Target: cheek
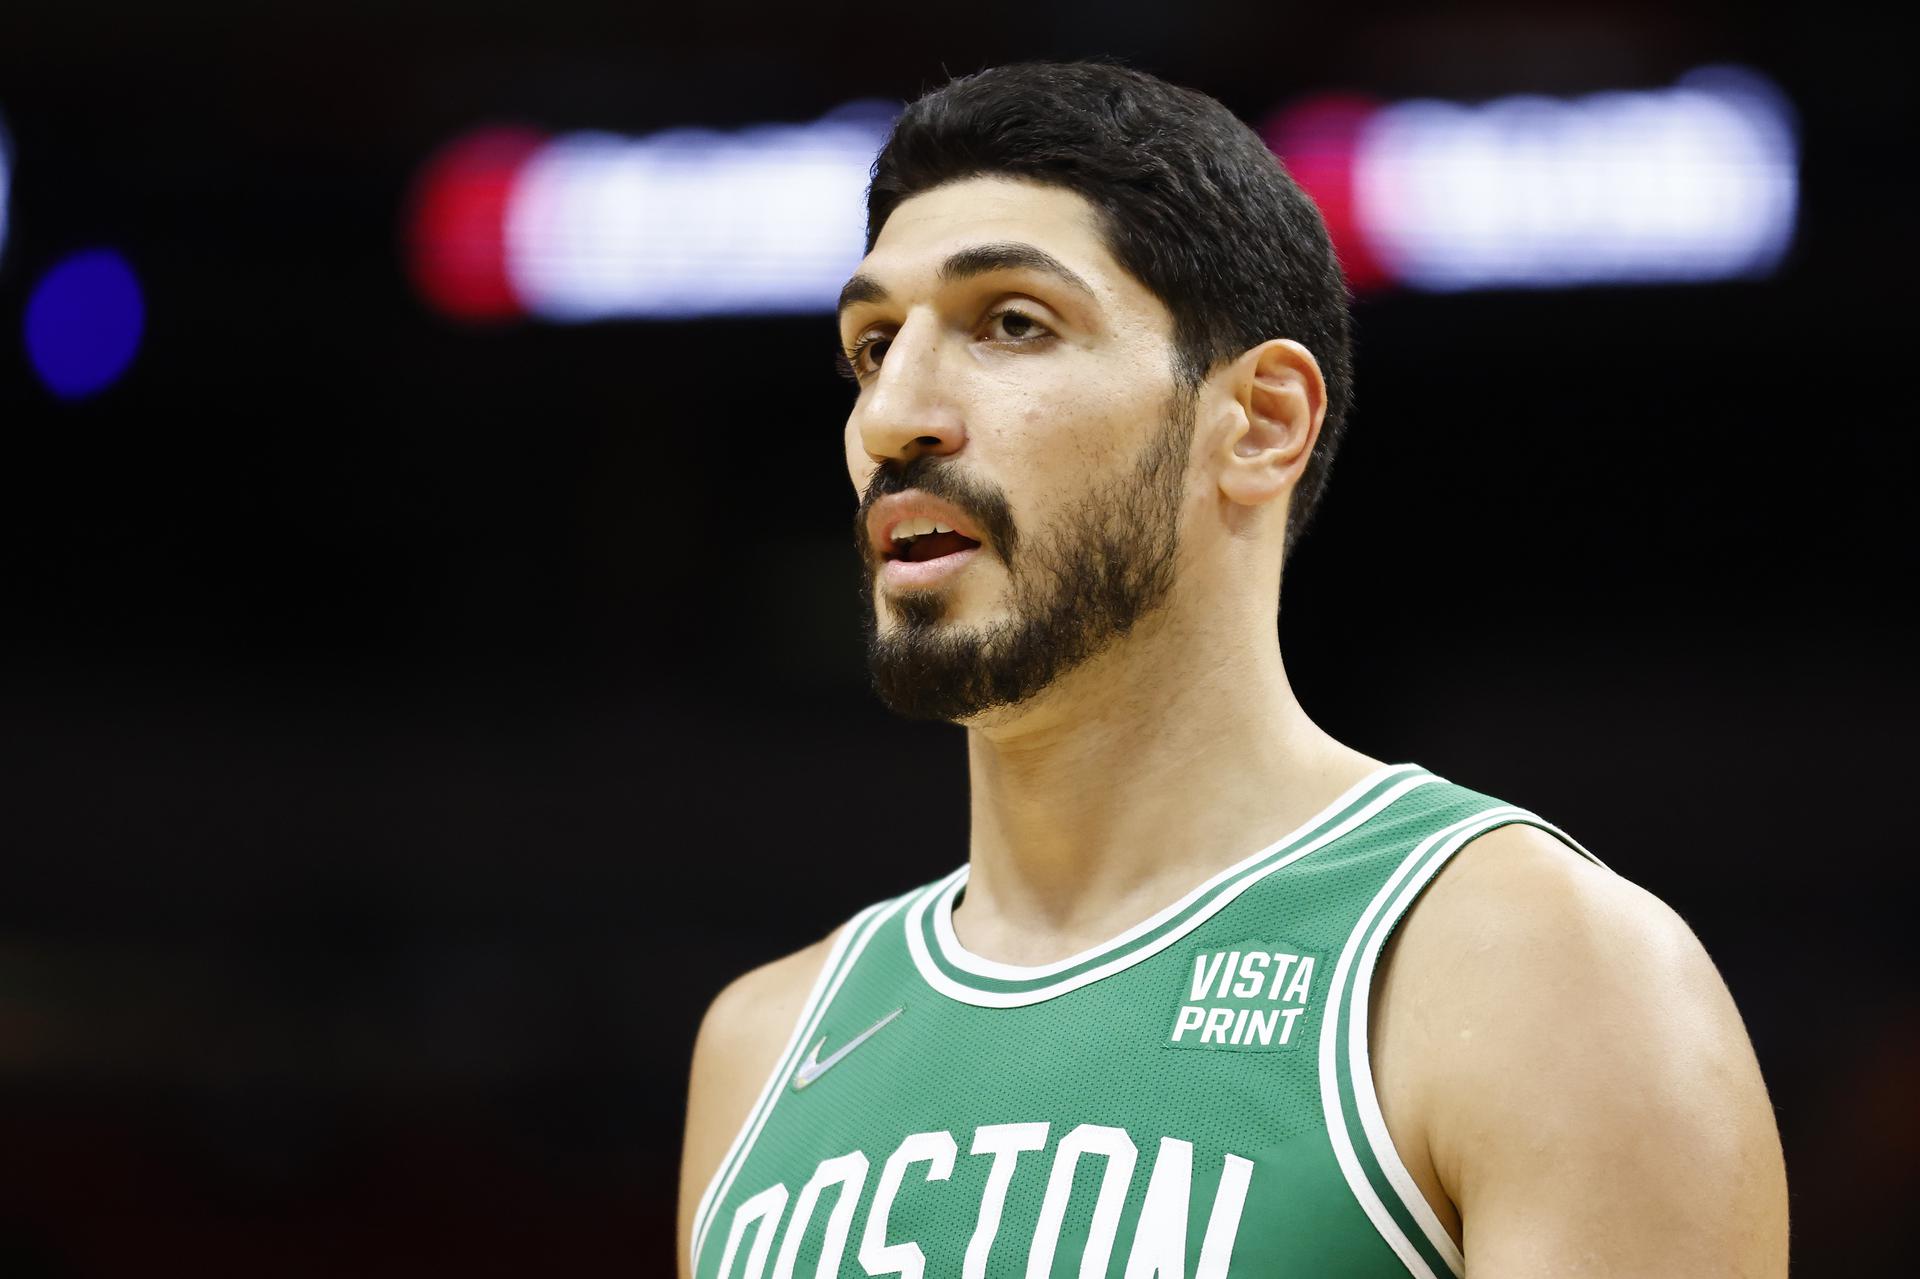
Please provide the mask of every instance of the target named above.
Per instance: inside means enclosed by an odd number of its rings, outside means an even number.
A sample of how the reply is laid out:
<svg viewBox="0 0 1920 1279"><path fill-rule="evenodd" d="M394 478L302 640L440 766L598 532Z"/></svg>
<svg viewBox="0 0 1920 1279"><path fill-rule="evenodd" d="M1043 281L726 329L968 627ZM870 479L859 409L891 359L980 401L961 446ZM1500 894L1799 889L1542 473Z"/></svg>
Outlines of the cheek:
<svg viewBox="0 0 1920 1279"><path fill-rule="evenodd" d="M1063 375L1029 387L1010 405L1011 445L1019 450L1016 474L1030 478L1029 491L1055 493L1082 491L1100 477L1131 465L1162 423L1162 406L1170 389L1163 379L1148 378L1139 367L1104 360L1075 362L1061 370Z"/></svg>

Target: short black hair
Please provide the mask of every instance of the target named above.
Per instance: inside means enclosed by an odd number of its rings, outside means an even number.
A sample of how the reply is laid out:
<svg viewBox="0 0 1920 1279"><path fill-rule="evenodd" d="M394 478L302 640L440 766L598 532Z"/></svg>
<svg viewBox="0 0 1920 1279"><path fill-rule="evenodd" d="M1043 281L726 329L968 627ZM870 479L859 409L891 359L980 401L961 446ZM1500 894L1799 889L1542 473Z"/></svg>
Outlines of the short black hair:
<svg viewBox="0 0 1920 1279"><path fill-rule="evenodd" d="M1020 178L1072 190L1096 206L1113 257L1169 307L1179 370L1191 389L1220 364L1271 338L1290 337L1314 352L1326 382L1328 403L1320 437L1294 492L1285 542L1290 551L1319 503L1345 424L1352 393L1349 294L1319 211L1257 135L1215 98L1111 62L1015 63L955 79L908 105L875 162L867 198L867 247L870 252L890 214L906 199L953 181L986 174Z"/></svg>

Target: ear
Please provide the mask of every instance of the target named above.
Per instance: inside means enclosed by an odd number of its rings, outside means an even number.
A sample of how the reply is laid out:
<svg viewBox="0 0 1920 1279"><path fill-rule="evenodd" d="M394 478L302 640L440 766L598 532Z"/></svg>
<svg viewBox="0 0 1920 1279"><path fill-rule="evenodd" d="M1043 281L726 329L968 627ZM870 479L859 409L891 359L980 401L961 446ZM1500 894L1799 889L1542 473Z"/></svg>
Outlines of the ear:
<svg viewBox="0 0 1920 1279"><path fill-rule="evenodd" d="M1220 488L1229 500L1248 507L1263 506L1289 493L1296 484L1317 439L1326 411L1326 386L1316 359L1304 346L1290 339L1273 339L1249 350L1230 366L1228 389L1241 410L1223 445Z"/></svg>

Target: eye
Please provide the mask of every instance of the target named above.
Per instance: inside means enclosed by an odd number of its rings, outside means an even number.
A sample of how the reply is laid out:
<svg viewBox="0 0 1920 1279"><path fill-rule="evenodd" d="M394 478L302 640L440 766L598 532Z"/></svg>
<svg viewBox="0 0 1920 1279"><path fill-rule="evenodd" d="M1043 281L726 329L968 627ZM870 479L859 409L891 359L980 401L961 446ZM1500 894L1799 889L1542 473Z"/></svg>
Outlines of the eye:
<svg viewBox="0 0 1920 1279"><path fill-rule="evenodd" d="M1050 334L1038 320L1023 311L1009 309L993 313L988 320L989 329L994 335L1013 342L1022 342Z"/></svg>
<svg viewBox="0 0 1920 1279"><path fill-rule="evenodd" d="M840 365L842 373L857 382L877 371L882 363L891 344L891 337L885 333L869 332L856 339L841 355Z"/></svg>

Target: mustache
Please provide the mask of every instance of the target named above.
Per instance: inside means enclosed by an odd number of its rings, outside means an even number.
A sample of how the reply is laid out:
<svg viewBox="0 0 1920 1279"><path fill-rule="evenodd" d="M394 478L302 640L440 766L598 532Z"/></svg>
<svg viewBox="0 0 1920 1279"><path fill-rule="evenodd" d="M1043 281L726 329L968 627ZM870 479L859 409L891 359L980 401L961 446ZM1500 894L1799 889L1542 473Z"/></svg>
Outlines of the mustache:
<svg viewBox="0 0 1920 1279"><path fill-rule="evenodd" d="M999 486L972 474L943 456L925 454L904 463L884 462L875 470L865 486L855 519L855 537L864 560L871 561L875 558L866 533L867 519L874 504L887 497L914 489L948 502L967 514L1003 561L1011 566L1018 538L1010 504Z"/></svg>

